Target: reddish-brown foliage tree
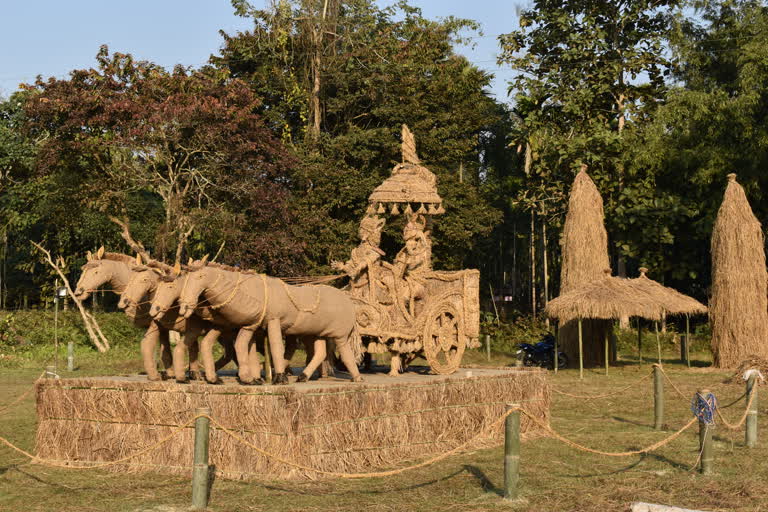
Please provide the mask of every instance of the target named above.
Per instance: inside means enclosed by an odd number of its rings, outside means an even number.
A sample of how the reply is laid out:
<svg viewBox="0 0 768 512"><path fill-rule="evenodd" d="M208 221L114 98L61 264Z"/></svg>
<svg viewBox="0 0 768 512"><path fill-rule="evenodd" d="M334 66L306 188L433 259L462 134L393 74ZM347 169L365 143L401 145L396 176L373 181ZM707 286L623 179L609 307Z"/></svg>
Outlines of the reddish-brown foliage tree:
<svg viewBox="0 0 768 512"><path fill-rule="evenodd" d="M98 68L73 71L67 80L39 79L31 88L37 92L26 104L29 131L48 134L40 149L37 172L70 174L77 185L75 199L103 211L119 215L132 214L134 224L152 220L140 218L145 213L129 207L138 195L149 196L156 209L154 253L165 259L180 258L186 240L192 241L196 253L217 248L222 241L226 241L224 256L228 261L283 274L293 272L302 248L290 229L291 213L287 207L294 161L256 113L261 103L246 84L212 68L189 72L179 66L170 73L151 63L134 60L130 54L110 53L102 46L97 56Z"/></svg>

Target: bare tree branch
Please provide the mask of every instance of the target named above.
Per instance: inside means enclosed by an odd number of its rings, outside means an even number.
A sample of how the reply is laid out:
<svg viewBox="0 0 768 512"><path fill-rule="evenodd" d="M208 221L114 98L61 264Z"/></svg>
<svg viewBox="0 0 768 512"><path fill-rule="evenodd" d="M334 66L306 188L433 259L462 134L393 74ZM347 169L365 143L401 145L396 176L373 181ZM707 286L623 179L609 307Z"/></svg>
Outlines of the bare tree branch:
<svg viewBox="0 0 768 512"><path fill-rule="evenodd" d="M100 352L105 352L111 348L109 342L100 329L94 317L84 309L81 301L77 299L73 291L67 278L58 265L53 260L49 252L41 246L33 241L31 241L32 245L44 254L48 263L57 273L62 280L69 294L75 303L84 321L89 337L93 343Z"/></svg>
<svg viewBox="0 0 768 512"><path fill-rule="evenodd" d="M121 220L113 216L109 216L110 220L122 228L121 235L126 242L131 248L135 252L141 255L145 262L152 261L149 253L140 242L135 241L131 236L127 219L125 220Z"/></svg>

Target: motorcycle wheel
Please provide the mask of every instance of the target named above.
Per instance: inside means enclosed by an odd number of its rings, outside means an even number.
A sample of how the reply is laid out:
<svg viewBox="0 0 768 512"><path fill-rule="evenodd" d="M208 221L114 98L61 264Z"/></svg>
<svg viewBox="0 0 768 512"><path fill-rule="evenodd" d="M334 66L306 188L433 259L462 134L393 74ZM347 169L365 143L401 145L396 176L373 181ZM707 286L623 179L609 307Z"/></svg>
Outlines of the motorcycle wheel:
<svg viewBox="0 0 768 512"><path fill-rule="evenodd" d="M529 367L537 366L536 362L531 354L527 353L526 353L523 358L523 364L524 366Z"/></svg>

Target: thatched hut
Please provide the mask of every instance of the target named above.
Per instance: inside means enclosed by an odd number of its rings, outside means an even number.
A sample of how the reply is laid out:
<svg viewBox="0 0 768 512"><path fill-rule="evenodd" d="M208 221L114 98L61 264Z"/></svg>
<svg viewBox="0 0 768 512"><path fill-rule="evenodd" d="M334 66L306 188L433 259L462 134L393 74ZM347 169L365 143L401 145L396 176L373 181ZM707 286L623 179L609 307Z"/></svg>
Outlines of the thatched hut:
<svg viewBox="0 0 768 512"><path fill-rule="evenodd" d="M764 236L759 222L753 213L742 187L737 183L735 174L729 174L727 187L714 225L711 243L712 265L712 291L709 313L712 330L712 346L715 367L735 368L744 360L753 356L768 358L768 299L766 295L768 280L764 247Z"/></svg>
<svg viewBox="0 0 768 512"><path fill-rule="evenodd" d="M639 291L649 296L658 303L663 308L665 315L696 315L707 314L708 308L695 299L663 285L647 277L648 268L640 267L640 277L629 280L629 284Z"/></svg>
<svg viewBox="0 0 768 512"><path fill-rule="evenodd" d="M609 267L607 236L604 224L604 216L603 201L597 188L586 172L586 166L582 166L575 179L571 190L561 243L562 249L561 294L565 294L583 285L603 278L603 270ZM585 366L597 366L605 363L604 359L603 342L610 329L610 322L602 320L586 320L582 322L583 356ZM579 353L578 325L575 321L561 321L558 336L558 344L571 360L577 360Z"/></svg>
<svg viewBox="0 0 768 512"><path fill-rule="evenodd" d="M609 322L620 318L638 317L656 321L660 320L665 314L663 307L647 293L633 286L628 279L610 276L608 269L603 278L583 285L569 291L550 301L544 310L548 317L557 319L562 323L576 326L577 340L577 354L581 376L583 365L583 354L587 353L584 332L584 325L598 321ZM602 353L602 359L607 371L611 357L607 331L602 340L593 340L592 351L597 347Z"/></svg>

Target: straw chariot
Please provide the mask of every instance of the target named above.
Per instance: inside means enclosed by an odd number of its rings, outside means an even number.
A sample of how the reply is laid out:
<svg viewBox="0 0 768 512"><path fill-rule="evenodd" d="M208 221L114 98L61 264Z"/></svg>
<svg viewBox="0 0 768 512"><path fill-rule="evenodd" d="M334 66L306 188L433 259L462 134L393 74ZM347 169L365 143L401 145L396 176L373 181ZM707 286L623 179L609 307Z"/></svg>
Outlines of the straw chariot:
<svg viewBox="0 0 768 512"><path fill-rule="evenodd" d="M436 189L436 176L421 164L416 154L414 137L404 124L403 129L403 162L395 166L391 174L370 196L366 216L361 223L361 246L353 250L352 259L345 265L336 266L345 270L365 268L365 272L348 272L352 280L349 288L357 309L357 327L368 353L392 353L397 362L393 364L393 374L397 372L396 364L406 364L417 356L424 356L435 374L449 374L457 371L466 348L479 347L479 270L437 271L431 268L431 233L432 217L446 212ZM408 219L404 233L406 246L392 263L378 260L384 253L378 249L378 239L372 233L379 233L385 221L379 214L404 214ZM406 250L413 239L411 253Z"/></svg>

